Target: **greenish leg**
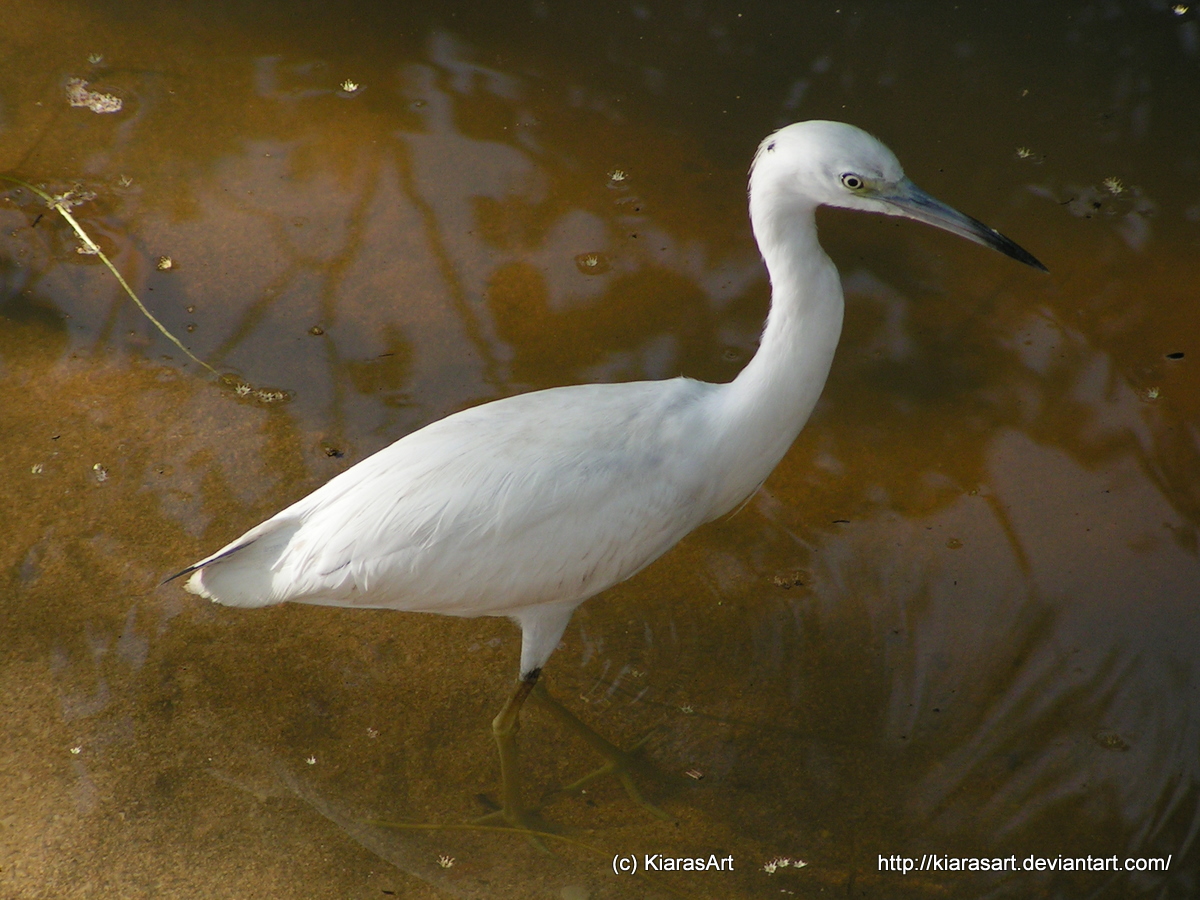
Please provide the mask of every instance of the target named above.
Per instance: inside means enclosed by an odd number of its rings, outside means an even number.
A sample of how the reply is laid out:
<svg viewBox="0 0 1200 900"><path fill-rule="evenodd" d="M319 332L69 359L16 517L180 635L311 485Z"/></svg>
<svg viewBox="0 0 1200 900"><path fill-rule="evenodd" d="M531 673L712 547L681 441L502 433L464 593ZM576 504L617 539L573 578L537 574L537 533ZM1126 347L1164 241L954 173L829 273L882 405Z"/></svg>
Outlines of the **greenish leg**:
<svg viewBox="0 0 1200 900"><path fill-rule="evenodd" d="M521 780L518 755L517 736L521 708L536 684L539 672L535 671L530 678L520 680L492 724L493 735L497 744L501 773L501 808L475 820L478 825L500 822L531 832L549 831L548 827L533 810L523 806L521 800ZM546 849L532 834L529 839L540 849Z"/></svg>

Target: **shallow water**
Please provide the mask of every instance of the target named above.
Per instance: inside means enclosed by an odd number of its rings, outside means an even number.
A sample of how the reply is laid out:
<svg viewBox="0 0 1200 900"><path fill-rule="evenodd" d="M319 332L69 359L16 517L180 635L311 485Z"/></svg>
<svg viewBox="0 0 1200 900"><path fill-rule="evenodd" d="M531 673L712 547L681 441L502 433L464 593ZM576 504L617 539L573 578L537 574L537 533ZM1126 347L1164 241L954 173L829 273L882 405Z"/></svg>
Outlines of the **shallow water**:
<svg viewBox="0 0 1200 900"><path fill-rule="evenodd" d="M0 193L0 498L8 525L0 534L0 691L6 738L0 758L0 895L18 897L554 897L1185 897L1200 891L1200 561L1200 312L1200 22L1191 8L1117 2L1020 8L765 5L637 4L619 9L331 4L70 4L6 4L0 46L0 174L97 195L74 212L162 322L227 378L215 380L154 330L60 218L24 189ZM456 409L525 390L567 383L675 376L730 380L753 353L769 294L745 214L744 173L757 142L774 127L801 118L844 118L882 137L925 189L1008 234L1048 264L1049 276L917 224L831 211L820 215L822 242L843 272L846 330L821 404L789 455L744 510L700 530L644 573L581 607L545 673L551 690L608 737L627 745L648 734L646 792L674 818L659 822L605 781L546 810L565 835L548 857L513 835L379 825L466 822L485 810L499 775L488 727L515 673L520 636L508 622L299 607L246 611L208 605L161 580L398 437ZM1169 872L892 872L880 858L921 856L1170 858ZM593 766L588 749L530 707L521 730L530 795ZM735 871L631 877L612 873L614 854L732 855ZM122 111L103 115L66 103L69 78L122 99ZM765 871L780 856L808 863Z"/></svg>

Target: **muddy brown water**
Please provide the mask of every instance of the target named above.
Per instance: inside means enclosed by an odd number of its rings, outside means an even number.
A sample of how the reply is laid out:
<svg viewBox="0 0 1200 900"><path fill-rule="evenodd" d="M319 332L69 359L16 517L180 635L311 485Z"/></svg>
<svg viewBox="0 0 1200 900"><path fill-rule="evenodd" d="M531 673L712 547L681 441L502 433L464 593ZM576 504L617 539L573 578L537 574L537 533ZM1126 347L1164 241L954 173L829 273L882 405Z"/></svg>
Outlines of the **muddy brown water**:
<svg viewBox="0 0 1200 900"><path fill-rule="evenodd" d="M74 212L166 327L228 378L213 379L155 331L55 213L12 184L0 190L0 709L0 895L7 897L613 898L618 897L1188 897L1200 890L1200 562L1200 118L1200 19L1182 4L1102 2L1013 7L687 3L474 5L45 3L4 3L0 50L0 174L97 195ZM546 810L563 834L548 856L507 833L394 826L468 823L496 793L497 766L488 726L515 673L520 635L507 621L293 607L249 611L214 607L160 581L403 434L460 408L521 391L568 383L674 377L730 380L752 354L770 295L745 215L745 172L756 143L774 127L802 118L846 119L882 137L925 189L1012 236L1050 266L1049 277L919 224L832 211L820 214L821 239L844 276L846 328L820 407L778 470L740 513L701 529L649 570L580 608L545 674L554 693L612 740L629 745L648 734L646 792L674 818L659 822L605 781ZM595 764L586 747L531 708L521 731L530 793L571 780ZM733 872L614 874L614 856L732 856ZM1023 871L1026 860L1063 858L1170 859L1169 871ZM1015 859L1017 872L891 871L891 858ZM67 105L71 78L123 100L116 114Z"/></svg>

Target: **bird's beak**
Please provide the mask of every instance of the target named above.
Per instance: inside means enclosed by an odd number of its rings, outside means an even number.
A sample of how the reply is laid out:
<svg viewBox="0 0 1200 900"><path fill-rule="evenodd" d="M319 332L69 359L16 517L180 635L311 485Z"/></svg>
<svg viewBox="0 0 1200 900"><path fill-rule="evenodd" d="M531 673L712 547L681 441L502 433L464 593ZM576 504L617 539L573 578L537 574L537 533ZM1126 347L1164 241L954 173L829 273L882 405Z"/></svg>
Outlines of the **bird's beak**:
<svg viewBox="0 0 1200 900"><path fill-rule="evenodd" d="M1044 272L1049 270L1030 253L1008 238L979 221L956 210L931 196L905 178L892 188L879 191L876 198L885 204L891 214L903 216L937 227L996 250L1018 261Z"/></svg>

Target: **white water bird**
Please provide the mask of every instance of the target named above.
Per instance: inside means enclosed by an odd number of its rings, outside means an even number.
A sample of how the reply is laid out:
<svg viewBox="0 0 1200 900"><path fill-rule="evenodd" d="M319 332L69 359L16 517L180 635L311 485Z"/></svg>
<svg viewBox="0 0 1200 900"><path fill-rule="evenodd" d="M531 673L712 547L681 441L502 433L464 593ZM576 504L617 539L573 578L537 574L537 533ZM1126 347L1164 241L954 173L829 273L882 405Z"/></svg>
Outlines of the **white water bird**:
<svg viewBox="0 0 1200 900"><path fill-rule="evenodd" d="M493 726L501 756L504 814L512 822L528 822L520 805L514 744L520 709L579 604L649 565L696 527L734 509L766 479L806 423L826 381L843 323L843 294L837 269L818 244L814 212L820 204L911 218L948 230L1044 271L1042 264L1006 237L930 197L906 178L897 159L882 143L856 127L826 120L787 125L760 143L749 180L750 219L772 286L771 308L757 353L732 383L712 384L689 379L558 387L490 402L434 422L381 450L183 572L188 590L227 606L256 607L287 602L438 613L459 616L510 616L522 629L519 681Z"/></svg>

